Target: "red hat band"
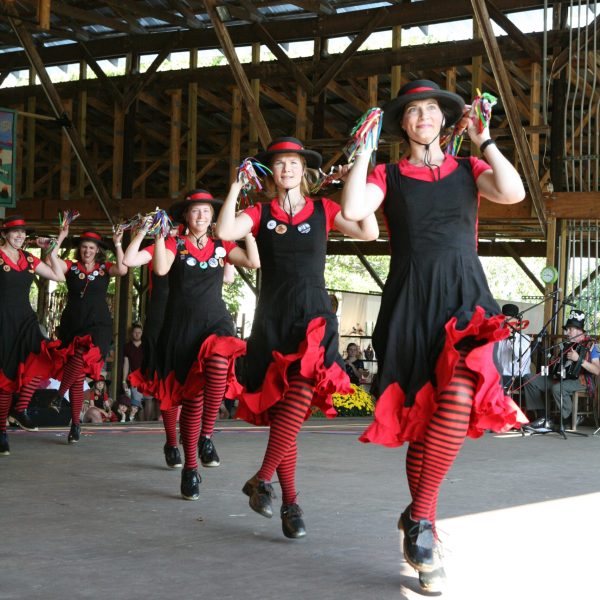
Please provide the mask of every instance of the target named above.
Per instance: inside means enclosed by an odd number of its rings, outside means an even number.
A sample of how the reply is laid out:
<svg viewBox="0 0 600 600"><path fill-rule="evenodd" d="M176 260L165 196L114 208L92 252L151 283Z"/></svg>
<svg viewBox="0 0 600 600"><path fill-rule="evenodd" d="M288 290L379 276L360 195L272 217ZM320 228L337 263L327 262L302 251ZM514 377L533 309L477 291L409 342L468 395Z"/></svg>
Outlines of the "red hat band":
<svg viewBox="0 0 600 600"><path fill-rule="evenodd" d="M94 232L85 232L81 234L81 238L87 238L99 241L102 241L102 237L98 234Z"/></svg>
<svg viewBox="0 0 600 600"><path fill-rule="evenodd" d="M202 201L200 200L214 201L215 199L210 193L204 192L199 192L186 196L185 200L193 201Z"/></svg>
<svg viewBox="0 0 600 600"><path fill-rule="evenodd" d="M415 87L415 88L405 91L405 95L429 91L435 92L436 91L441 91L431 87Z"/></svg>
<svg viewBox="0 0 600 600"><path fill-rule="evenodd" d="M293 152L298 151L304 150L304 147L301 145L293 142L287 141L282 141L284 142L279 142L272 145L267 148L267 152L280 151L288 150Z"/></svg>
<svg viewBox="0 0 600 600"><path fill-rule="evenodd" d="M26 227L26 223L25 220L21 219L13 219L11 220L5 221L2 226L4 229L15 228L21 226L24 228Z"/></svg>

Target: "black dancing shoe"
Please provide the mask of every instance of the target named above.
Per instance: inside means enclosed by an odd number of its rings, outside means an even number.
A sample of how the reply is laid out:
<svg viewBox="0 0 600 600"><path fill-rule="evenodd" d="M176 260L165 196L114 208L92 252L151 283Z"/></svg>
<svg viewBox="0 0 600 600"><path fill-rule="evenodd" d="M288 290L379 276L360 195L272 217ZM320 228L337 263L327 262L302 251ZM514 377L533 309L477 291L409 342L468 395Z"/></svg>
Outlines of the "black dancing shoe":
<svg viewBox="0 0 600 600"><path fill-rule="evenodd" d="M62 405L63 400L63 396L58 393L58 390L53 396L49 403L48 408L53 410L58 413L60 413Z"/></svg>
<svg viewBox="0 0 600 600"><path fill-rule="evenodd" d="M29 431L38 431L38 427L33 423L26 410L22 411L17 411L11 408L8 419L10 423L15 424L22 429Z"/></svg>
<svg viewBox="0 0 600 600"><path fill-rule="evenodd" d="M282 505L281 510L282 528L284 536L288 538L295 539L306 536L306 530L304 522L302 518L303 512L301 508L293 502L292 504Z"/></svg>
<svg viewBox="0 0 600 600"><path fill-rule="evenodd" d="M425 591L438 593L442 592L446 581L446 576L445 571L442 565L442 558L441 545L437 541L434 548L434 552L438 565L433 571L428 572L418 571L420 587Z"/></svg>
<svg viewBox="0 0 600 600"><path fill-rule="evenodd" d="M198 454L201 460L202 467L218 467L220 464L220 460L215 448L214 444L211 438L201 436L198 445Z"/></svg>
<svg viewBox="0 0 600 600"><path fill-rule="evenodd" d="M80 438L80 433L81 429L80 425L72 424L71 425L67 440L69 444L75 443L79 442Z"/></svg>
<svg viewBox="0 0 600 600"><path fill-rule="evenodd" d="M201 482L201 478L196 469L184 468L182 472L180 492L184 499L194 501L199 499L199 487Z"/></svg>
<svg viewBox="0 0 600 600"><path fill-rule="evenodd" d="M179 450L177 446L169 446L165 443L164 448L165 461L168 467L173 468L179 468L183 466Z"/></svg>
<svg viewBox="0 0 600 600"><path fill-rule="evenodd" d="M398 524L398 528L404 531L403 551L405 559L412 567L421 572L431 572L439 566L434 555L434 547L435 543L431 521L424 519L417 521L413 521L410 517L410 505L401 515Z"/></svg>
<svg viewBox="0 0 600 600"><path fill-rule="evenodd" d="M3 431L5 432L0 432L0 455L10 455L10 449L9 445L7 432Z"/></svg>
<svg viewBox="0 0 600 600"><path fill-rule="evenodd" d="M256 475L247 481L242 490L249 498L249 506L256 512L267 518L272 518L273 514L272 507L272 499L276 498L274 490L271 484L259 479Z"/></svg>

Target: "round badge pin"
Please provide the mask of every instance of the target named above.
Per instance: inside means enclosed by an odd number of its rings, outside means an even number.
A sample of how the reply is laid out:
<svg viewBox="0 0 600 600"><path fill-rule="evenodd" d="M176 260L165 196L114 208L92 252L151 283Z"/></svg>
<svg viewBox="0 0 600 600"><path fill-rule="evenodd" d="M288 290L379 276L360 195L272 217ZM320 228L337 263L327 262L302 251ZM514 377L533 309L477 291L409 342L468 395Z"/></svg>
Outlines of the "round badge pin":
<svg viewBox="0 0 600 600"><path fill-rule="evenodd" d="M219 258L223 258L226 256L226 252L225 248L221 247L217 247L214 252L216 257Z"/></svg>
<svg viewBox="0 0 600 600"><path fill-rule="evenodd" d="M94 270L92 274L93 274L94 278L96 275L97 277L99 273L98 270Z"/></svg>
<svg viewBox="0 0 600 600"><path fill-rule="evenodd" d="M5 264L3 267L3 270L6 272L10 271L10 267L9 266Z"/></svg>
<svg viewBox="0 0 600 600"><path fill-rule="evenodd" d="M225 262L223 258L219 258L219 266L224 267Z"/></svg>
<svg viewBox="0 0 600 600"><path fill-rule="evenodd" d="M82 280L85 279L85 274L83 273L79 273L79 274L78 278Z"/></svg>
<svg viewBox="0 0 600 600"><path fill-rule="evenodd" d="M287 230L287 226L283 224L280 224L276 226L275 231L278 234L284 234Z"/></svg>
<svg viewBox="0 0 600 600"><path fill-rule="evenodd" d="M276 228L277 224L275 220L269 220L267 223L267 229L272 230Z"/></svg>
<svg viewBox="0 0 600 600"><path fill-rule="evenodd" d="M3 265L4 265L4 260L0 258L0 266Z"/></svg>
<svg viewBox="0 0 600 600"><path fill-rule="evenodd" d="M216 268L218 265L219 264L217 259L213 257L211 257L208 261L208 265L212 268Z"/></svg>
<svg viewBox="0 0 600 600"><path fill-rule="evenodd" d="M71 268L72 271L77 271L78 269L76 265L73 265Z"/></svg>
<svg viewBox="0 0 600 600"><path fill-rule="evenodd" d="M29 256L27 256L27 260L28 262L33 263L33 257Z"/></svg>
<svg viewBox="0 0 600 600"><path fill-rule="evenodd" d="M311 231L311 227L309 223L302 223L297 226L297 230L302 234L307 234Z"/></svg>
<svg viewBox="0 0 600 600"><path fill-rule="evenodd" d="M100 270L99 272L99 276L104 276L105 272L104 270Z"/></svg>
<svg viewBox="0 0 600 600"><path fill-rule="evenodd" d="M192 257L188 257L186 260L187 265L194 267L197 263L196 259Z"/></svg>
<svg viewBox="0 0 600 600"><path fill-rule="evenodd" d="M88 279L91 281L95 280L95 276L94 275L90 275L89 274Z"/></svg>
<svg viewBox="0 0 600 600"><path fill-rule="evenodd" d="M208 263L204 261L203 261L199 263L200 268L205 269L207 269L208 265Z"/></svg>

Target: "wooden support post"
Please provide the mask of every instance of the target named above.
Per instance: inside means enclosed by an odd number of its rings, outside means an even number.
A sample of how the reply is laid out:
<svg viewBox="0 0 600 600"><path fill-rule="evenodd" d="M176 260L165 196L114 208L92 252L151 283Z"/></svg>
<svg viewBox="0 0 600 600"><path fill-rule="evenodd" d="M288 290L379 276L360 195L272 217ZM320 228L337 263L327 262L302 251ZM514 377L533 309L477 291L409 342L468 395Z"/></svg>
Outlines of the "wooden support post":
<svg viewBox="0 0 600 600"><path fill-rule="evenodd" d="M242 102L240 90L237 88L233 88L232 97L231 135L230 142L230 163L229 182L233 181L237 175L237 170L241 161L241 148L240 150L241 140L242 110Z"/></svg>
<svg viewBox="0 0 600 600"><path fill-rule="evenodd" d="M59 196L61 200L66 201L70 200L71 161L71 145L65 132L63 130L61 142L60 169L60 173ZM66 99L63 103L65 113L70 120L72 117L72 99Z"/></svg>
<svg viewBox="0 0 600 600"><path fill-rule="evenodd" d="M475 17L482 34L482 36L503 103L526 181L530 192L536 216L538 220L542 234L546 234L546 221L541 188L538 175L535 170L532 158L520 119L520 115L512 91L506 68L490 23L490 18L485 5L485 0L471 0Z"/></svg>
<svg viewBox="0 0 600 600"><path fill-rule="evenodd" d="M169 160L169 197L173 200L177 199L179 195L180 181L181 128L181 117L182 89L170 91L171 101L170 143Z"/></svg>
<svg viewBox="0 0 600 600"><path fill-rule="evenodd" d="M78 95L77 120L77 125L81 138L82 143L85 148L87 135L87 108L88 92L85 90L81 90ZM76 193L79 199L82 199L85 195L85 187L86 181L85 172L81 164L79 162L77 166ZM84 61L80 61L80 80L85 80L87 77L87 65Z"/></svg>
<svg viewBox="0 0 600 600"><path fill-rule="evenodd" d="M477 89L481 90L483 86L483 57L479 55L473 57L471 61L471 95L474 99ZM475 17L473 20L473 39L481 39L481 30ZM479 155L479 149L472 144L471 143L467 136L464 136L468 138L465 141L469 143L470 149L472 155Z"/></svg>
<svg viewBox="0 0 600 600"><path fill-rule="evenodd" d="M383 290L384 284L377 273L373 268L363 253L359 246L356 242L351 242L354 249L357 257L363 265L380 288Z"/></svg>
<svg viewBox="0 0 600 600"><path fill-rule="evenodd" d="M198 131L198 83L193 82L188 85L188 115L187 124L188 128L187 135L187 153L186 176L186 186L189 191L195 188L197 169L197 153ZM190 69L198 69L198 49L193 47L190 51Z"/></svg>
<svg viewBox="0 0 600 600"><path fill-rule="evenodd" d="M227 59L235 80L239 88L251 118L255 123L261 143L265 148L271 140L271 136L265 120L254 98L250 84L236 53L233 43L225 26L220 19L216 10L216 0L204 0L205 7L223 51Z"/></svg>
<svg viewBox="0 0 600 600"><path fill-rule="evenodd" d="M38 0L37 15L40 29L49 30L50 28L51 4L51 0Z"/></svg>
<svg viewBox="0 0 600 600"><path fill-rule="evenodd" d="M301 86L297 86L296 93L297 108L296 117L296 137L304 142L307 137L307 93Z"/></svg>
<svg viewBox="0 0 600 600"><path fill-rule="evenodd" d="M530 126L536 126L541 124L541 65L537 63L531 63L531 70L530 116ZM529 138L529 144L531 151L533 163L536 172L539 177L540 171L540 138L539 134L531 134Z"/></svg>
<svg viewBox="0 0 600 600"><path fill-rule="evenodd" d="M121 105L115 103L114 107L113 130L113 148L112 195L115 200L122 200L123 159L124 145L125 113Z"/></svg>
<svg viewBox="0 0 600 600"><path fill-rule="evenodd" d="M63 119L65 113L62 101L48 74L30 33L20 21L18 21L19 16L15 7L12 3L4 2L4 6L9 15L8 20L27 56L29 61L39 78L53 112L57 119ZM64 122L63 128L68 136L74 151L84 168L104 213L112 225L113 221L107 207L110 202L110 198L104 185L98 174L93 168L88 155L76 129L71 122Z"/></svg>
<svg viewBox="0 0 600 600"><path fill-rule="evenodd" d="M24 168L23 170L24 145L24 132L25 128L24 126L26 119L21 118L17 118L16 137L16 165L18 170L16 176L16 194L19 199L22 196ZM24 111L24 104L20 104L15 108L19 111Z"/></svg>
<svg viewBox="0 0 600 600"><path fill-rule="evenodd" d="M562 219L559 221L560 225L560 229L559 260L560 269L558 283L558 289L564 291L558 294L557 299L559 301L563 299L566 294L567 273L568 269L567 261L568 229L567 219ZM551 333L557 333L561 330L562 324L565 321L564 316L564 307L557 316L557 330Z"/></svg>
<svg viewBox="0 0 600 600"><path fill-rule="evenodd" d="M254 122L251 118L249 121L249 142L250 142L248 155L253 156L258 152L258 131ZM253 78L250 83L254 99L257 105L260 107L260 78ZM252 46L252 65L257 67L260 63L260 43L254 43Z"/></svg>
<svg viewBox="0 0 600 600"><path fill-rule="evenodd" d="M378 103L378 75L372 75L368 77L368 101L369 107L376 107Z"/></svg>
<svg viewBox="0 0 600 600"><path fill-rule="evenodd" d="M395 99L402 84L402 67L399 65L393 65L391 69L390 99ZM394 26L392 30L392 50L397 52L401 47L402 28L399 26ZM394 143L390 145L390 162L398 162L400 158L400 143Z"/></svg>
<svg viewBox="0 0 600 600"><path fill-rule="evenodd" d="M27 119L26 140L27 151L26 156L25 187L24 196L30 198L34 196L35 169L36 157L36 119ZM33 96L27 99L26 106L27 111L34 114L36 110L36 98ZM33 68L30 69L30 85L35 84L35 72Z"/></svg>

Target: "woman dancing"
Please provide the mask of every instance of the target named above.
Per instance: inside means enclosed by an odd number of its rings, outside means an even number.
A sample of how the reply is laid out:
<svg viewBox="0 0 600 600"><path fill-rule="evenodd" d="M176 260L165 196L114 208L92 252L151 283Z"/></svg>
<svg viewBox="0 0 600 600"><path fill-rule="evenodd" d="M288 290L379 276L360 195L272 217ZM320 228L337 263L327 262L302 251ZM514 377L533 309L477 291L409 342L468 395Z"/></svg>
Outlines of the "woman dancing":
<svg viewBox="0 0 600 600"><path fill-rule="evenodd" d="M222 203L205 190L194 190L169 208L169 213L173 219L186 225L188 234L165 240L161 235L156 238L153 254L153 271L160 277L168 274L169 288L167 305L158 341L157 373L152 392L161 402L161 410L169 410L181 404L180 428L185 460L181 482L181 495L188 500L198 500L200 479L197 468L197 447L206 466L217 466L219 462L212 436L220 405L228 388L238 388L234 372L234 360L245 352L245 342L235 337L235 326L222 298L222 289L225 261L240 267L256 268L260 266L256 244L251 236L246 236L246 251L232 243L224 242L211 236L211 225ZM201 421L203 426L200 438Z"/></svg>
<svg viewBox="0 0 600 600"><path fill-rule="evenodd" d="M297 502L296 481L297 435L313 404L329 416L336 415L331 403L331 393L349 393L350 385L339 350L337 323L325 286L324 275L327 235L333 227L354 238L372 240L379 234L374 215L357 224L342 217L338 205L326 198L312 199L308 196L307 169L317 169L323 161L319 153L306 149L297 138L285 137L274 141L255 158L271 168L276 195L269 204L255 204L236 217L235 207L242 185L238 180L232 184L217 224L217 232L224 239L238 239L251 232L256 237L261 261L261 289L245 359L243 380L246 390L241 398L236 416L255 424L270 425L267 449L260 469L244 486L243 491L249 498L249 506L264 517L271 518L274 491L270 482L276 470L283 493L281 512L283 534L288 538L298 538L306 535L303 513Z"/></svg>
<svg viewBox="0 0 600 600"><path fill-rule="evenodd" d="M493 142L487 128L479 132L460 97L425 79L407 83L385 108L383 127L387 132L400 135L408 142L408 154L397 164L378 165L367 178L371 151L361 153L347 176L342 197L343 215L352 220L364 219L382 204L390 236L391 261L373 341L378 363L378 397L374 422L364 433L360 440L395 447L409 441L406 470L412 501L402 513L398 525L404 532L404 554L408 563L418 570L421 586L430 591L441 585L445 576L440 557L435 526L438 493L442 480L453 464L466 436L480 437L487 428L502 432L526 420L514 402L504 396L493 357L495 343L509 334L502 326L504 319L490 292L476 250L479 194L502 205L522 201L525 192L519 175ZM451 127L462 118L472 144L479 149L487 162L474 158L455 158L442 152L439 136L445 127Z"/></svg>
<svg viewBox="0 0 600 600"><path fill-rule="evenodd" d="M49 342L42 334L36 314L30 305L29 296L35 274L53 281L64 281L65 277L60 267L56 245L49 254L50 266L23 249L26 238L26 222L21 215L6 217L0 229L0 383L0 455L10 454L6 425L7 417L21 428L32 431L37 429L27 413L27 407L40 381L54 375L58 354L59 342ZM62 228L57 239L59 245L68 233ZM18 399L11 410L12 397L14 393L19 393ZM44 246L40 238L38 245Z"/></svg>
<svg viewBox="0 0 600 600"><path fill-rule="evenodd" d="M76 260L59 260L62 272L66 277L68 294L66 306L61 316L58 334L67 358L62 375L57 377L62 381L58 392L61 397L69 390L72 420L68 440L69 444L78 442L80 438L80 417L83 401L83 383L86 376L91 377L94 381L98 381L112 338L112 321L106 298L110 277L127 275L127 267L123 264L122 231L117 230L113 236L117 263L106 261L103 250L107 249L107 244L97 232L89 231L82 233L77 242L77 253Z"/></svg>

